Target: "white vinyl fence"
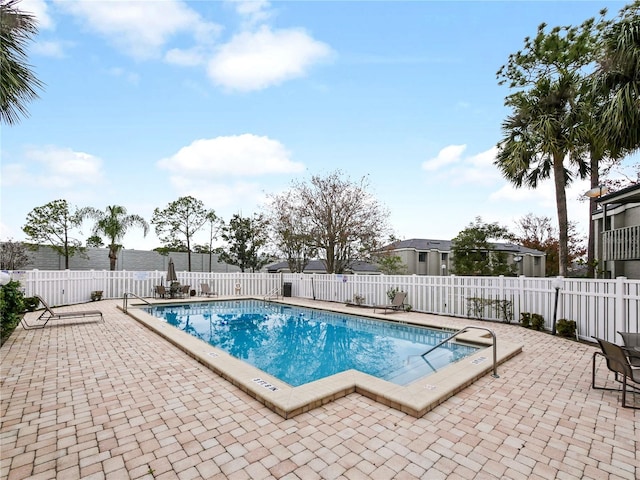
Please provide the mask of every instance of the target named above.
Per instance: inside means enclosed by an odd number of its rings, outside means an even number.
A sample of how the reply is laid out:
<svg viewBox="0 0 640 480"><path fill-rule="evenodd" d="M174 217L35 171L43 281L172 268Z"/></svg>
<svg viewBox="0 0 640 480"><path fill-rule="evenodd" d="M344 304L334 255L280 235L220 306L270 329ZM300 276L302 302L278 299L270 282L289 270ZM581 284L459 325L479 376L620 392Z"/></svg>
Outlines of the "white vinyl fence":
<svg viewBox="0 0 640 480"><path fill-rule="evenodd" d="M302 274L227 273L189 272L178 272L179 282L199 291L201 283L208 283L218 295L239 295L262 298L277 291L282 296L284 284L290 284L292 296L342 303L353 302L355 295L362 296L366 305L383 305L388 303L387 290L394 288L407 292L407 303L416 311L435 314L518 323L521 312L538 313L544 317L546 330L552 328L556 299L558 295L556 319L576 320L579 337L588 341L593 336L618 343L617 331L640 332L640 280L630 280L623 277L610 280L576 279L559 279L561 287L556 291L553 278L505 277L471 277L449 276ZM10 272L12 279L20 282L26 296L41 295L51 306L90 302L91 291L103 291L103 299L122 298L125 292L144 297L152 297L154 285L167 284L165 271L51 271L29 270Z"/></svg>

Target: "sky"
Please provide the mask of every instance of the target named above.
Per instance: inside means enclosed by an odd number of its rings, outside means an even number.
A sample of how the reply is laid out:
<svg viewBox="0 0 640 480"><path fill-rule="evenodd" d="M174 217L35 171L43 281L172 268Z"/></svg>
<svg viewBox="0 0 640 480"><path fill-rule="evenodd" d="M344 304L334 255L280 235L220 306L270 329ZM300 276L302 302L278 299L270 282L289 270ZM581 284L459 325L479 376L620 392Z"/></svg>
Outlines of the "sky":
<svg viewBox="0 0 640 480"><path fill-rule="evenodd" d="M162 209L184 195L194 196L227 222L236 212L246 216L263 211L267 195L283 193L295 182L338 170L355 182L366 176L370 192L389 213L389 224L397 238L451 239L478 217L514 230L516 221L529 213L557 219L552 181L545 182L536 190L516 189L503 179L493 164L502 133L500 125L509 113L503 102L511 90L497 83L496 72L543 21L552 26L578 24L607 7L612 17L626 3L611 1L471 1L184 1L174 0L114 1L24 0L18 5L38 18L39 32L28 52L33 69L45 86L38 99L28 104L30 115L15 126L0 125L1 177L0 240L28 240L22 230L30 210L61 198L74 207L93 207L104 211L108 205L120 205L150 222L155 207ZM588 205L578 200L589 187L586 181L575 181L568 190L569 218L585 233L588 225ZM140 229L131 229L123 239L124 248L145 250L161 246L152 226L146 238ZM83 241L92 233L89 219L75 236ZM637 156L622 165L637 163Z"/></svg>

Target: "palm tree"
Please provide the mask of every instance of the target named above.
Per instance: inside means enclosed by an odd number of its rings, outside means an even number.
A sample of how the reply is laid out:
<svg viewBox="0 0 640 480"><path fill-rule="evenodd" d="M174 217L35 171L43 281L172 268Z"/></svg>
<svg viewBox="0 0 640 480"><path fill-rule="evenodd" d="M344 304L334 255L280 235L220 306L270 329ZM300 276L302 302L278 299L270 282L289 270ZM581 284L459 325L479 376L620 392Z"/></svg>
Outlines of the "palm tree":
<svg viewBox="0 0 640 480"><path fill-rule="evenodd" d="M559 230L559 275L567 276L569 258L568 249L568 223L566 199L566 187L574 177L572 170L576 171L580 178L585 178L588 173L588 164L585 160L584 148L580 148L579 139L584 137L583 126L578 122L579 116L575 104L579 75L565 72L557 78L541 77L530 90L513 93L505 101L506 105L513 108L513 113L503 122L502 129L505 135L498 145L499 151L495 163L506 178L518 187L526 186L535 189L539 182L553 175L555 190ZM572 169L564 165L568 161Z"/></svg>
<svg viewBox="0 0 640 480"><path fill-rule="evenodd" d="M568 227L566 203L566 186L572 180L573 172L577 172L580 178L585 178L589 170L589 164L585 160L590 146L587 140L587 124L583 121L584 110L582 94L584 82L584 71L594 60L598 38L594 33L604 22L606 10L602 10L598 21L592 17L576 27L555 27L548 31L546 23L541 24L535 37L526 37L524 48L516 53L510 55L508 63L499 69L497 76L501 85L507 83L511 89L523 89L506 97L505 104L513 108L514 113L503 122L504 139L499 143L499 153L496 163L506 178L519 187L523 185L535 188L540 180L549 178L553 172L559 229L559 273L565 276L568 270Z"/></svg>
<svg viewBox="0 0 640 480"><path fill-rule="evenodd" d="M41 81L37 79L27 62L27 56L25 51L28 41L37 34L37 22L33 15L21 11L16 7L20 0L0 0L0 121L10 125L18 123L19 117L28 115L26 103L38 97L36 90L44 87Z"/></svg>
<svg viewBox="0 0 640 480"><path fill-rule="evenodd" d="M149 224L141 217L135 214L127 215L127 211L125 207L119 206L107 206L104 212L90 207L83 209L83 214L97 221L93 229L93 235L105 235L109 240L109 249L110 271L116 270L117 255L122 247L120 243L130 227L138 226L142 228L145 237L149 230Z"/></svg>
<svg viewBox="0 0 640 480"><path fill-rule="evenodd" d="M594 34L594 47L595 57L598 67L595 72L586 79L581 97L581 108L584 114L582 119L587 136L584 140L588 146L590 155L590 188L594 189L601 185L600 174L640 146L640 18L638 14L640 3L637 1L621 10L618 21L604 21L604 10L603 18ZM589 203L589 235L587 265L587 277L595 277L595 251L594 226L591 216L596 204L596 197L591 197Z"/></svg>
<svg viewBox="0 0 640 480"><path fill-rule="evenodd" d="M594 75L594 87L599 93L604 94L606 98L602 114L606 135L611 143L627 150L634 151L640 148L640 1L636 1L622 9L617 21L610 22L604 30L602 37L602 49L598 60L599 66Z"/></svg>
<svg viewBox="0 0 640 480"><path fill-rule="evenodd" d="M581 140L588 151L590 178L590 188L595 189L601 185L601 175L609 170L625 156L627 152L615 143L615 139L610 138L606 131L607 125L603 119L604 99L606 94L599 92L594 88L590 77L583 82L578 107L581 117L579 122L583 125L581 131L584 136ZM587 264L587 277L592 279L595 275L595 231L592 214L596 207L597 197L590 197L589 202Z"/></svg>

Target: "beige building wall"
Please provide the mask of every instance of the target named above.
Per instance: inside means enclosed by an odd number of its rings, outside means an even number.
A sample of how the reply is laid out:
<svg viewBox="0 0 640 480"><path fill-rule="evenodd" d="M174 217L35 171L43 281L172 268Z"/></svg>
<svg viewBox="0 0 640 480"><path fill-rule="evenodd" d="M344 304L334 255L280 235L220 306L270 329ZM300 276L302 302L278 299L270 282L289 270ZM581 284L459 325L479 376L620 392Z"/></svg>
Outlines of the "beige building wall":
<svg viewBox="0 0 640 480"><path fill-rule="evenodd" d="M394 255L400 257L407 269L407 274L438 276L451 274L452 257L451 252L435 249L424 251L420 251L413 248L401 248L393 252ZM544 277L546 265L544 255L533 255L529 253L522 254L507 252L509 264L518 264L517 274L532 277ZM519 262L514 261L517 256L522 257Z"/></svg>
<svg viewBox="0 0 640 480"><path fill-rule="evenodd" d="M631 279L640 279L640 259L617 261L608 261L600 260L604 258L603 243L603 210L600 210L593 214L593 218L595 230L595 258L599 259L596 269L599 278L608 278L625 277ZM633 203L614 206L609 205L607 208L607 226L606 230L612 230L640 225L640 204Z"/></svg>

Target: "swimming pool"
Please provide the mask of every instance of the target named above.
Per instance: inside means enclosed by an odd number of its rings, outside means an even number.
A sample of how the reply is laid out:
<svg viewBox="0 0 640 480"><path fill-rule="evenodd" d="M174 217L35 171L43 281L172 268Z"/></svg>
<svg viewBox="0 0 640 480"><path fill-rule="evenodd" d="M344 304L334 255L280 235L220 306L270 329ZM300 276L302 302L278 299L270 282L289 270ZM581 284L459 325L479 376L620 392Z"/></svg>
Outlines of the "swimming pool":
<svg viewBox="0 0 640 480"><path fill-rule="evenodd" d="M356 370L399 385L407 385L477 352L479 347L450 342L438 348L423 358L421 354L450 336L452 331L431 329L332 312L256 300L230 300L173 305L158 305L143 309L148 313L248 363L294 387L302 385L352 369Z"/></svg>

